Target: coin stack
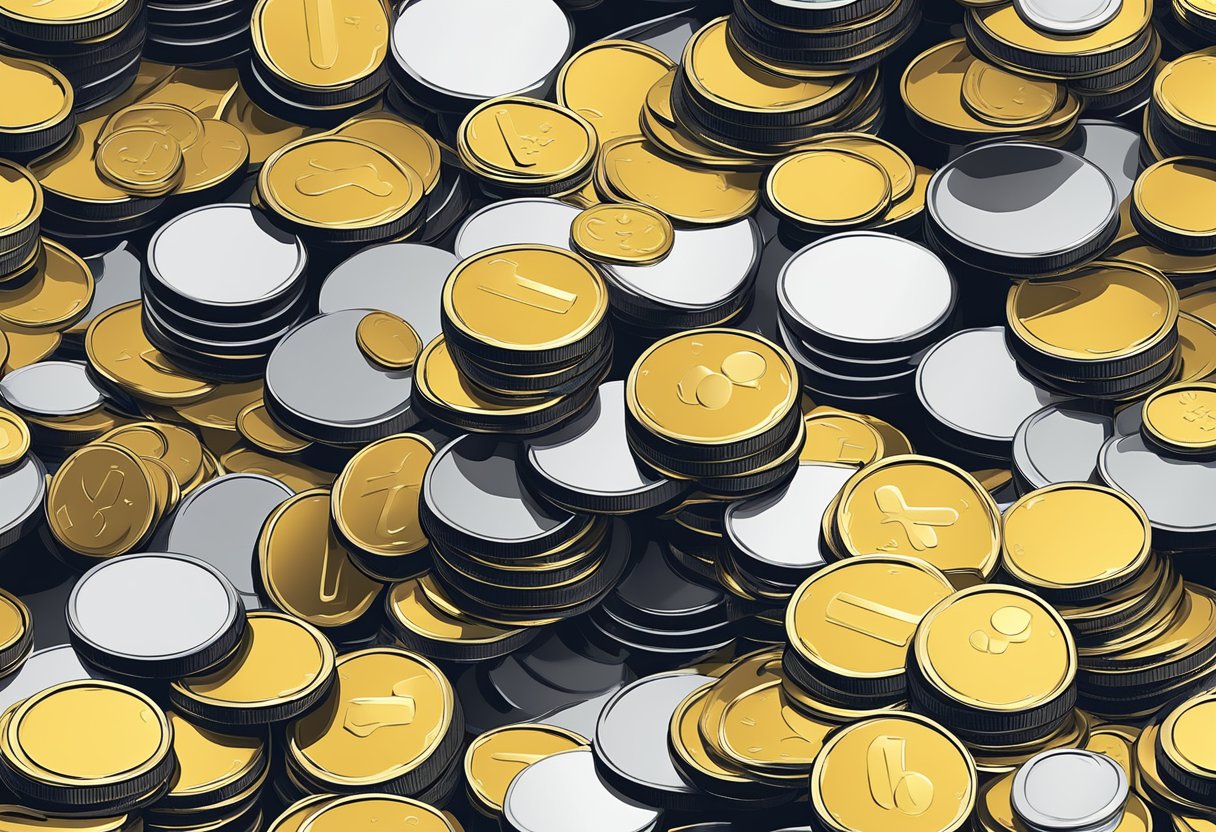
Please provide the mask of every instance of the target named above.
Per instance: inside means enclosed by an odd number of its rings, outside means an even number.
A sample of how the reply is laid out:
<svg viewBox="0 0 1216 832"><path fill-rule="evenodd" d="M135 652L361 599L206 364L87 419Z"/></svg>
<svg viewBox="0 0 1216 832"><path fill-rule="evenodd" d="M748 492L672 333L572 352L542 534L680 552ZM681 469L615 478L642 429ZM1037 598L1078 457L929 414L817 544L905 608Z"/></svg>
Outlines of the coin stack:
<svg viewBox="0 0 1216 832"><path fill-rule="evenodd" d="M73 361L41 361L13 371L0 380L0 393L9 407L13 408L28 427L33 448L43 460L61 462L76 449L99 437L125 419L119 414L126 404L121 398L109 395L92 380L85 364ZM48 383L60 392L58 397L47 395Z"/></svg>
<svg viewBox="0 0 1216 832"><path fill-rule="evenodd" d="M251 13L254 5L252 0L165 0L147 3L147 24L148 36L144 51L148 58L184 66L207 66L227 64L242 58L250 49L249 34Z"/></svg>
<svg viewBox="0 0 1216 832"><path fill-rule="evenodd" d="M0 196L3 200L8 217L0 231L0 291L7 285L24 283L42 253L42 243L40 235L44 200L44 191L35 176L26 168L14 163L0 162Z"/></svg>
<svg viewBox="0 0 1216 832"><path fill-rule="evenodd" d="M76 125L74 88L69 80L58 70L46 62L7 56L0 56L0 75L6 87L19 88L31 85L44 85L45 92L31 109L13 104L4 112L3 125L0 129L0 153L7 159L25 162L49 153L70 139Z"/></svg>
<svg viewBox="0 0 1216 832"><path fill-rule="evenodd" d="M1163 718L1148 725L1136 740L1134 758L1137 776L1136 789L1153 807L1176 816L1195 818L1194 824L1183 828L1198 828L1211 821L1203 820L1210 816L1216 777L1208 749L1195 744L1195 728L1211 716L1214 698L1211 690L1187 698L1173 707Z"/></svg>
<svg viewBox="0 0 1216 832"><path fill-rule="evenodd" d="M1163 4L1154 7L1154 25L1167 46L1178 52L1186 53L1201 49L1208 45L1216 35L1216 17L1204 3L1193 0L1179 0L1168 5Z"/></svg>

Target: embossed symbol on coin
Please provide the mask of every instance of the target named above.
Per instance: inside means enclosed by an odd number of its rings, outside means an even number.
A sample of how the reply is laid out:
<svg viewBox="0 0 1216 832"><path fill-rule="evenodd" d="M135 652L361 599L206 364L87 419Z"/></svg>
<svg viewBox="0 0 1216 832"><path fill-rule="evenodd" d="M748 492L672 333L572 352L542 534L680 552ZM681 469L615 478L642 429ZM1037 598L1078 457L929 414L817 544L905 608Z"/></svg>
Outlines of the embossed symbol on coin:
<svg viewBox="0 0 1216 832"><path fill-rule="evenodd" d="M991 633L980 630L973 631L969 637L969 643L974 650L994 655L1002 655L1007 651L1010 645L1023 643L1029 639L1031 634L1031 614L1023 608L1011 605L997 609L992 615L989 622Z"/></svg>
<svg viewBox="0 0 1216 832"><path fill-rule="evenodd" d="M519 273L519 262L507 258L502 257L492 259L488 265L493 267L490 275L483 279L478 288L486 293L541 310L558 314L566 314L572 309L578 298L577 294L563 290L524 276Z"/></svg>
<svg viewBox="0 0 1216 832"><path fill-rule="evenodd" d="M883 514L882 524L893 523L898 524L907 536L912 546L917 552L937 547L939 540L935 527L950 527L959 520L959 514L955 509L948 507L915 507L908 504L901 490L896 485L882 485L875 490L875 498L879 508Z"/></svg>
<svg viewBox="0 0 1216 832"><path fill-rule="evenodd" d="M303 174L296 178L294 185L298 192L306 196L320 196L339 191L345 188L355 188L375 197L386 197L391 195L394 189L392 183L382 178L373 164L369 163L350 167L329 168L313 159L308 162L308 167L317 172Z"/></svg>
<svg viewBox="0 0 1216 832"><path fill-rule="evenodd" d="M406 542L396 540L394 537L409 526L408 512L400 513L398 509L408 509L409 505L417 503L419 488L419 484L415 482L402 482L398 479L412 453L407 453L395 470L369 477L364 481L365 489L360 496L364 498L379 494L384 494L382 506L377 521L376 530L383 537L396 544Z"/></svg>
<svg viewBox="0 0 1216 832"><path fill-rule="evenodd" d="M515 163L522 167L531 167L538 163L529 159L538 155L555 142L557 138L544 135L552 131L553 127L549 122L542 122L538 127L539 135L524 133L517 129L509 110L501 108L494 112L495 121L506 146Z"/></svg>
<svg viewBox="0 0 1216 832"><path fill-rule="evenodd" d="M906 815L917 816L928 810L933 801L934 789L932 781L922 773L906 769L906 738L885 735L874 738L867 749L867 775L872 797L877 804L885 809L896 809Z"/></svg>
<svg viewBox="0 0 1216 832"><path fill-rule="evenodd" d="M662 248L664 240L661 230L652 222L635 230L630 227L637 224L631 213L626 211L620 211L610 221L599 217L594 217L587 221L587 233L595 239L602 242L613 242L621 251L639 254L650 254ZM634 237L657 237L648 244L643 241L638 245Z"/></svg>
<svg viewBox="0 0 1216 832"><path fill-rule="evenodd" d="M915 615L845 592L839 592L827 603L824 618L830 623L879 640L897 647L902 647L908 644L920 619Z"/></svg>
<svg viewBox="0 0 1216 832"><path fill-rule="evenodd" d="M84 515L90 525L86 527L83 520L79 523L73 520L67 505L60 506L57 511L58 518L65 529L77 529L101 545L107 545L120 539L128 530L109 527L110 517L120 499L126 473L112 466L105 473L97 487L92 493L82 477L80 488L90 512ZM112 532L103 540L108 529Z"/></svg>
<svg viewBox="0 0 1216 832"><path fill-rule="evenodd" d="M361 738L365 738L382 728L408 725L413 722L416 714L416 704L413 696L409 695L410 683L415 677L410 677L394 683L390 696L374 697L357 697L352 699L347 707L343 724L345 730Z"/></svg>
<svg viewBox="0 0 1216 832"><path fill-rule="evenodd" d="M718 410L729 404L735 387L756 389L767 368L767 362L760 354L750 351L738 351L727 356L722 361L719 373L703 365L697 365L689 369L677 384L677 392L680 400L686 404L700 406L710 410Z"/></svg>

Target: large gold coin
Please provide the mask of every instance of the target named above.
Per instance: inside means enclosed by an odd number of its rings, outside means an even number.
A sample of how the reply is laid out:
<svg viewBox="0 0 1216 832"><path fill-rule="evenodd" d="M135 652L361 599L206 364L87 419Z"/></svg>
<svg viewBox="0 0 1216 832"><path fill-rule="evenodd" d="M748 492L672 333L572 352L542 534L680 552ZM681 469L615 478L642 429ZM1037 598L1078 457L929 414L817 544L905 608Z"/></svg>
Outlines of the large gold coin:
<svg viewBox="0 0 1216 832"><path fill-rule="evenodd" d="M877 832L884 829L905 832L954 832L965 827L976 804L977 774L971 755L961 743L942 726L917 714L891 714L851 724L833 735L816 759L811 775L811 801L816 815L832 832Z"/></svg>
<svg viewBox="0 0 1216 832"><path fill-rule="evenodd" d="M70 455L51 480L47 495L47 519L55 539L74 552L95 557L111 557L131 551L144 539L157 517L153 479L141 458L124 447L106 443L93 443Z"/></svg>
<svg viewBox="0 0 1216 832"><path fill-rule="evenodd" d="M760 771L770 776L804 778L816 756L821 751L825 737L839 726L827 721L811 719L793 707L783 692L782 680L770 680L742 693L727 704L721 716L715 745L723 751L729 761L745 771Z"/></svg>
<svg viewBox="0 0 1216 832"><path fill-rule="evenodd" d="M0 87L7 91L0 105L0 133L8 135L28 135L50 127L61 122L71 114L74 98L73 86L63 74L48 64L4 55L0 60Z"/></svg>
<svg viewBox="0 0 1216 832"><path fill-rule="evenodd" d="M464 770L470 794L482 809L494 813L501 813L507 789L512 779L531 764L554 754L588 746L588 740L571 731L554 726L538 724L518 724L490 730L480 735L471 743L464 756Z"/></svg>
<svg viewBox="0 0 1216 832"><path fill-rule="evenodd" d="M393 830L408 830L412 832L457 832L446 816L435 808L414 799L390 794L369 794L365 795L350 795L333 799L319 808L300 825L299 832L346 832L357 829L374 829L389 832Z"/></svg>
<svg viewBox="0 0 1216 832"><path fill-rule="evenodd" d="M1063 96L1063 89L1053 81L1035 79L1013 73L980 60L974 60L965 70L962 81L962 102L968 111L983 121L996 126L1017 127L1036 124L1047 120L1056 109Z"/></svg>
<svg viewBox="0 0 1216 832"><path fill-rule="evenodd" d="M588 258L598 262L623 265L651 265L664 259L671 250L675 241L675 233L671 221L664 215L650 206L634 203L601 203L585 209L574 220L571 227L571 240L576 251Z"/></svg>
<svg viewBox="0 0 1216 832"><path fill-rule="evenodd" d="M158 404L171 405L200 400L215 388L211 383L191 377L174 367L147 339L142 330L142 302L136 301L109 309L97 317L86 332L85 345L90 364L102 377L142 398Z"/></svg>
<svg viewBox="0 0 1216 832"><path fill-rule="evenodd" d="M665 54L650 46L632 41L607 39L596 41L573 55L562 68L556 83L557 101L584 118L592 125L601 143L620 136L637 133L639 113L652 86L676 66Z"/></svg>
<svg viewBox="0 0 1216 832"><path fill-rule="evenodd" d="M348 461L334 483L331 501L334 524L345 539L358 548L383 557L404 557L423 550L428 542L418 516L418 504L423 477L435 451L433 444L422 436L400 433L367 445Z"/></svg>
<svg viewBox="0 0 1216 832"><path fill-rule="evenodd" d="M267 750L264 741L256 736L239 736L221 733L198 726L170 711L167 715L173 730L173 748L177 763L176 773L170 782L170 788L163 799L170 802L205 802L209 796L229 790L238 784L256 777L255 771L265 768Z"/></svg>
<svg viewBox="0 0 1216 832"><path fill-rule="evenodd" d="M184 159L181 146L171 135L152 128L132 127L109 133L99 144L96 154L96 164L99 175L115 187L134 195L158 197L171 193L180 185L184 176Z"/></svg>
<svg viewBox="0 0 1216 832"><path fill-rule="evenodd" d="M1204 130L1216 130L1216 104L1213 100L1212 92L1216 79L1216 45L1184 55L1166 64L1156 76L1153 89L1153 101L1172 119L1193 129Z"/></svg>
<svg viewBox="0 0 1216 832"><path fill-rule="evenodd" d="M390 25L385 4L377 0L259 0L253 10L250 25L253 47L261 65L291 85L314 90L346 87L373 74L381 67L387 54Z"/></svg>
<svg viewBox="0 0 1216 832"><path fill-rule="evenodd" d="M563 182L576 178L588 169L594 159L599 143L594 129L588 121L571 110L560 105L524 97L506 97L490 100L473 109L461 123L458 134L457 149L463 163L475 172L492 179L509 183L538 185Z"/></svg>
<svg viewBox="0 0 1216 832"><path fill-rule="evenodd" d="M1193 238L1207 250L1216 244L1216 161L1194 155L1163 159L1142 171L1136 180L1132 195L1134 207L1144 222L1162 229L1173 237Z"/></svg>
<svg viewBox="0 0 1216 832"><path fill-rule="evenodd" d="M43 206L43 192L39 182L29 170L12 162L0 160L0 238L6 239L15 237L39 220Z"/></svg>
<svg viewBox="0 0 1216 832"><path fill-rule="evenodd" d="M884 166L871 157L845 147L808 149L788 156L771 169L765 183L765 191L768 201L782 217L801 225L829 228L854 227L885 214L892 202L892 182Z"/></svg>
<svg viewBox="0 0 1216 832"><path fill-rule="evenodd" d="M799 386L797 369L787 352L755 333L726 329L706 329L679 333L663 339L646 350L631 369L626 385L626 401L631 415L648 431L669 439L700 445L724 444L756 437L777 426L798 403Z"/></svg>
<svg viewBox="0 0 1216 832"><path fill-rule="evenodd" d="M1187 453L1201 453L1216 452L1216 384L1204 382L1182 382L1159 389L1149 396L1143 404L1143 428L1154 440L1167 448Z"/></svg>
<svg viewBox="0 0 1216 832"><path fill-rule="evenodd" d="M335 135L352 137L366 141L383 149L417 172L422 179L426 192L430 193L439 182L442 162L440 145L422 128L388 112L357 116L333 131Z"/></svg>
<svg viewBox="0 0 1216 832"><path fill-rule="evenodd" d="M1210 691L1189 698L1172 711L1161 726L1158 736L1158 742L1164 755L1173 765L1194 777L1205 780L1216 780L1216 746L1210 741L1216 728L1216 692Z"/></svg>
<svg viewBox="0 0 1216 832"><path fill-rule="evenodd" d="M0 408L0 470L8 468L21 461L30 448L31 439L28 426L20 416L7 408Z"/></svg>
<svg viewBox="0 0 1216 832"><path fill-rule="evenodd" d="M374 363L387 369L399 370L408 369L413 366L423 346L420 337L410 324L394 314L377 310L369 313L362 318L356 328L356 341L363 354Z"/></svg>
<svg viewBox="0 0 1216 832"><path fill-rule="evenodd" d="M37 330L69 327L86 314L94 292L94 281L90 269L80 257L59 243L43 237L41 255L33 275L19 287L4 290L0 295L0 319L6 323Z"/></svg>

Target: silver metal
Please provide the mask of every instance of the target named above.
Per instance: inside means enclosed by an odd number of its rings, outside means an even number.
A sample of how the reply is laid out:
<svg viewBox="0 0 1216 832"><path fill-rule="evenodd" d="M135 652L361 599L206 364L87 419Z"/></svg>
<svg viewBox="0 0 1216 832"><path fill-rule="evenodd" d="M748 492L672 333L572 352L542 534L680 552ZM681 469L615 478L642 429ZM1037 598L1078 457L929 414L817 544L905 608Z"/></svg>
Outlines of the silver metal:
<svg viewBox="0 0 1216 832"><path fill-rule="evenodd" d="M1033 832L1111 832L1118 827L1129 792L1128 778L1122 767L1114 760L1106 755L1082 749L1056 749L1040 753L1022 765L1014 776L1010 796L1013 812Z"/></svg>

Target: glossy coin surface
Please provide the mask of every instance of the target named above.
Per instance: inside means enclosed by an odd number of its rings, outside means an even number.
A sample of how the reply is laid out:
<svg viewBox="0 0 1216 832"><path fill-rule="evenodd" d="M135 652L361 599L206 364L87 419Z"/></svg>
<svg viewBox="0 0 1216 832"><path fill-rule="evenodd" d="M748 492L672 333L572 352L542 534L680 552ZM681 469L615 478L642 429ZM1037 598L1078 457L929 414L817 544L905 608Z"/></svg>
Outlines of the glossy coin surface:
<svg viewBox="0 0 1216 832"><path fill-rule="evenodd" d="M1127 775L1115 761L1104 755L1078 749L1062 749L1037 755L1020 768L1012 783L1011 802L1014 813L1024 821L1043 829L1065 829L1108 822L1121 813L1129 792ZM1059 789L1060 782L1070 782L1071 789Z"/></svg>
<svg viewBox="0 0 1216 832"><path fill-rule="evenodd" d="M587 208L576 217L571 227L572 243L581 254L597 262L644 266L660 262L670 251L675 241L675 231L667 217L650 207L639 204L620 204L607 203Z"/></svg>
<svg viewBox="0 0 1216 832"><path fill-rule="evenodd" d="M8 374L0 382L0 393L9 404L23 412L40 416L61 417L80 415L94 411L103 404L105 394L89 379L86 364L64 361L44 361L24 367Z"/></svg>
<svg viewBox="0 0 1216 832"><path fill-rule="evenodd" d="M133 453L117 445L97 444L84 447L69 458L52 479L47 494L47 519L56 538L74 552L96 557L110 557L131 551L143 540L155 519L153 482L145 464Z"/></svg>
<svg viewBox="0 0 1216 832"><path fill-rule="evenodd" d="M384 60L388 49L389 21L383 6L374 0L359 0L343 8L344 14L358 21L358 25L338 25L338 21L319 10L310 13L307 8L289 0L262 0L254 8L251 29L254 47L267 68L293 83L312 88L338 87L356 82L375 71Z"/></svg>
<svg viewBox="0 0 1216 832"><path fill-rule="evenodd" d="M30 436L28 427L21 417L9 410L0 408L0 469L6 469L10 468L24 457L30 446Z"/></svg>
<svg viewBox="0 0 1216 832"><path fill-rule="evenodd" d="M622 798L605 786L597 775L592 751L582 749L574 749L549 756L529 766L510 782L504 801L504 816L514 828L531 832L559 832L566 829L569 818L578 815L588 832L643 832L653 827L659 814L655 809Z"/></svg>
<svg viewBox="0 0 1216 832"><path fill-rule="evenodd" d="M509 181L517 177L527 182L563 182L580 174L592 162L598 146L595 130L588 121L566 107L533 99L509 97L490 101L470 113L461 124L459 145L462 161L472 169L483 171L492 178L504 178Z"/></svg>
<svg viewBox="0 0 1216 832"><path fill-rule="evenodd" d="M391 313L376 311L363 316L356 329L356 340L364 354L377 364L388 369L400 370L412 367L422 347L421 339L407 322Z"/></svg>
<svg viewBox="0 0 1216 832"><path fill-rule="evenodd" d="M1066 35L1073 35L1093 31L1111 21L1122 8L1122 0L1088 0L1078 3L1067 3L1056 0L1015 0L1014 6L1020 16L1033 27L1044 32Z"/></svg>
<svg viewBox="0 0 1216 832"><path fill-rule="evenodd" d="M1209 159L1185 157L1165 160L1153 165L1138 177L1133 192L1134 208L1153 226L1159 226L1169 233L1184 237L1197 238L1195 244L1205 252L1216 248L1211 238L1216 236L1216 209L1211 208L1216 192L1216 167Z"/></svg>
<svg viewBox="0 0 1216 832"><path fill-rule="evenodd" d="M365 824L379 828L406 828L420 832L455 832L452 822L435 808L410 798L392 795L351 795L337 798L321 807L301 825L300 832L337 832Z"/></svg>
<svg viewBox="0 0 1216 832"><path fill-rule="evenodd" d="M846 148L811 149L786 158L773 168L766 182L766 195L779 212L796 222L827 228L857 226L886 212L892 201L892 183L882 165L866 156ZM824 183L822 190L807 187L813 182Z"/></svg>
<svg viewBox="0 0 1216 832"><path fill-rule="evenodd" d="M425 547L427 540L418 517L418 501L424 475L435 453L435 447L423 437L410 434L402 434L367 445L348 462L334 484L332 499L334 521L344 537L361 549L385 556L409 555Z"/></svg>
<svg viewBox="0 0 1216 832"><path fill-rule="evenodd" d="M481 805L493 811L501 812L508 788L514 779L527 767L554 754L587 747L589 743L586 739L570 731L552 726L538 724L510 726L484 733L473 741L464 756L464 770L473 794Z"/></svg>
<svg viewBox="0 0 1216 832"><path fill-rule="evenodd" d="M1216 403L1216 385L1200 382L1189 382L1168 386L1153 393L1143 404L1143 428L1150 437L1164 447L1192 453L1204 453L1216 449L1216 415L1211 409Z"/></svg>

